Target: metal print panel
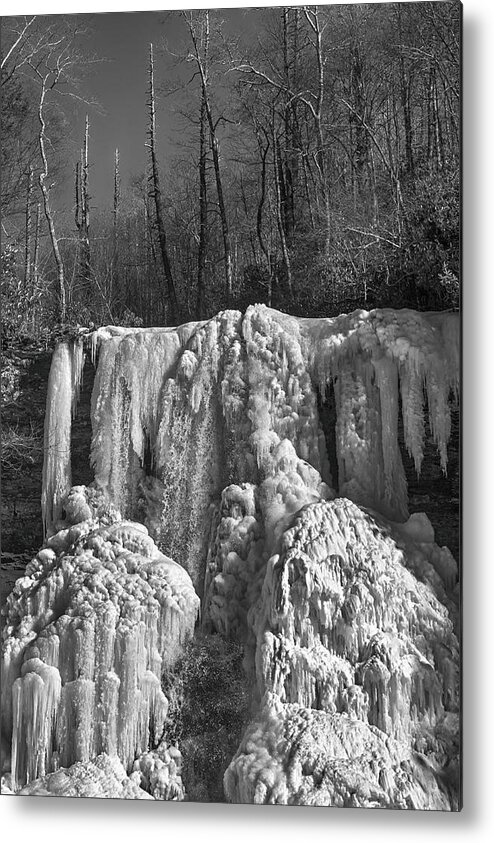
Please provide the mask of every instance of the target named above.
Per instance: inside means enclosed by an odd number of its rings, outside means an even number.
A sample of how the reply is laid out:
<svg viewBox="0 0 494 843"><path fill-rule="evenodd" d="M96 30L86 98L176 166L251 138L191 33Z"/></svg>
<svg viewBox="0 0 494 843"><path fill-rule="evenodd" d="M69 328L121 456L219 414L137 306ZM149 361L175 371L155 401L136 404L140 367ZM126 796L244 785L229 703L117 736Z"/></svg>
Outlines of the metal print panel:
<svg viewBox="0 0 494 843"><path fill-rule="evenodd" d="M459 456L460 284L459 237L461 5L453 1L9 17L2 19L2 293L3 299L2 606L2 794L449 811L461 809L460 721Z"/></svg>

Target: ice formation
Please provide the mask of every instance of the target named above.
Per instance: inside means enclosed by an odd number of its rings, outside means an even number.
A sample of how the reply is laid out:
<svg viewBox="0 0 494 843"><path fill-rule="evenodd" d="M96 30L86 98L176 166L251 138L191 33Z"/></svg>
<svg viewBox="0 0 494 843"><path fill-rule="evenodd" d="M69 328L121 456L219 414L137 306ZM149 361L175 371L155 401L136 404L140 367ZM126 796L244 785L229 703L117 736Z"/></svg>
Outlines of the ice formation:
<svg viewBox="0 0 494 843"><path fill-rule="evenodd" d="M92 398L92 487L71 487L70 432L84 360L83 341L60 345L54 355L47 404L42 502L47 542L9 597L4 643L4 713L12 748L12 789L69 787L64 776L93 777L95 766L119 761L132 784L119 784L166 800L184 798L179 748L166 745L167 700L160 685L162 671L172 666L196 622L201 598L201 627L242 643L246 675L257 689L252 721L225 775L225 794L234 801L456 809L458 738L457 567L449 550L435 545L433 527L423 513L408 517L407 489L398 436L400 412L405 446L421 471L427 420L445 472L450 431L450 399L458 392L459 330L457 313L421 314L407 310L358 311L331 319L298 319L259 305L245 312L225 311L209 321L162 329L100 328L86 340L97 368ZM329 398L334 399L334 448L327 447L323 424Z"/></svg>
<svg viewBox="0 0 494 843"><path fill-rule="evenodd" d="M132 799L153 799L152 795L140 787L132 776L127 776L125 769L116 756L111 757L102 753L93 760L84 763L79 761L74 763L68 768L61 768L33 781L17 791L21 795L82 797Z"/></svg>
<svg viewBox="0 0 494 843"><path fill-rule="evenodd" d="M3 728L12 734L11 780L15 790L30 782L76 762L86 763L101 753L118 758L128 772L136 759L163 740L168 702L161 688L162 670L173 665L188 637L192 635L200 603L186 571L159 551L143 525L122 520L102 502L100 493L74 486L66 501L67 521L27 567L25 577L18 580L8 600L4 642L2 697Z"/></svg>
<svg viewBox="0 0 494 843"><path fill-rule="evenodd" d="M433 592L444 594L444 584L432 563L434 542L427 553L409 538L403 552L373 517L345 498L311 504L300 511L278 545L279 552L269 558L260 596L249 612L256 641L256 671L259 693L264 695L261 713L247 731L242 744L225 777L226 793L232 801L264 801L294 804L383 805L390 807L452 807L442 790L441 777L456 754L458 734L458 643L449 613ZM407 549L414 560L421 559L420 580L407 569ZM416 777L417 753L423 758L428 775ZM408 765L406 776L400 768L405 759ZM390 751L394 759L391 765L385 759ZM358 791L352 785L360 777ZM281 723L272 734L274 721Z"/></svg>
<svg viewBox="0 0 494 843"><path fill-rule="evenodd" d="M145 519L154 538L164 543L171 557L185 565L202 590L209 506L229 483L262 481L266 462L279 442L286 439L294 445L298 456L316 469L327 484L338 474L338 493L400 522L408 517L406 483L398 443L398 416L401 403L406 446L420 471L425 431L425 395L427 399L429 422L444 471L447 463L446 448L450 432L449 394L458 390L459 364L459 314L386 310L360 311L330 319L299 319L262 306L252 306L243 314L229 310L206 322L162 329L101 328L91 335L92 356L99 356L92 405L92 459L96 483L127 518ZM81 341L69 346L62 344L55 354L50 382L46 432L47 456L44 474L43 501L48 533L60 514L60 500L70 487L69 420L81 371ZM317 408L317 395L323 396L332 384L335 396L337 465L330 466Z"/></svg>
<svg viewBox="0 0 494 843"><path fill-rule="evenodd" d="M45 418L44 437L44 454L42 500L42 514L45 531L60 518L62 500L71 486L71 421L76 409L85 358L82 338L78 338L70 344L66 343L58 344L53 354L47 391L48 399Z"/></svg>
<svg viewBox="0 0 494 843"><path fill-rule="evenodd" d="M266 697L263 708L246 731L237 755L225 774L225 788L231 802L347 807L450 810L451 804L447 788L439 783L434 770L424 759L378 729L346 714L338 713L328 714L294 704L283 704L276 695Z"/></svg>

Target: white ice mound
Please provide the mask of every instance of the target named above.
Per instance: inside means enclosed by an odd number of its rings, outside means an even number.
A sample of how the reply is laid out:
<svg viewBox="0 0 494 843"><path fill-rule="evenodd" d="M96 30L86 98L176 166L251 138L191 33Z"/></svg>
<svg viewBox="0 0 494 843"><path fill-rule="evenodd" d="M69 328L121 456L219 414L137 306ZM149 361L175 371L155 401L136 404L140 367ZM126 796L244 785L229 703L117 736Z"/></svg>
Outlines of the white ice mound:
<svg viewBox="0 0 494 843"><path fill-rule="evenodd" d="M3 726L12 736L12 777L14 789L78 760L85 763L102 753L118 757L129 772L135 759L162 739L168 702L161 689L162 670L173 665L188 637L192 635L200 603L186 571L159 551L143 525L120 520L113 521L107 516L96 517L95 492L76 487L67 498L67 509L78 523L69 523L51 538L28 567L8 598L4 640L2 695ZM79 521L86 508L94 517Z"/></svg>
<svg viewBox="0 0 494 843"><path fill-rule="evenodd" d="M223 635L245 641L248 636L247 612L259 595L266 569L268 559L296 513L307 504L332 496L331 490L322 482L318 471L298 457L292 443L285 439L278 444L264 463L265 478L259 486L249 483L239 485L231 484L223 490L220 505L212 521L206 570L203 606L203 624L212 627Z"/></svg>
<svg viewBox="0 0 494 843"><path fill-rule="evenodd" d="M156 750L147 751L135 761L133 767L132 780L157 800L174 801L182 801L186 798L182 780L182 756L180 750L174 746L169 746L163 741Z"/></svg>
<svg viewBox="0 0 494 843"><path fill-rule="evenodd" d="M445 794L443 780L457 778L459 670L459 646L448 609L435 594L445 595L445 586L419 543L403 539L400 549L391 534L394 525L385 526L349 500L343 498L306 504L294 517L267 564L261 592L247 615L256 640L256 673L258 692L270 701L247 730L239 750L225 777L226 794L233 801L270 801L297 804L354 805L455 809L455 795ZM413 574L406 565L411 554ZM403 760L408 766L400 771Z"/></svg>
<svg viewBox="0 0 494 843"><path fill-rule="evenodd" d="M277 697L268 695L261 711L247 729L237 753L224 776L225 791L230 802L238 803L279 804L315 806L449 810L451 806L446 786L438 781L434 770L427 761L378 729L346 714L327 714L292 704L282 704Z"/></svg>
<svg viewBox="0 0 494 843"><path fill-rule="evenodd" d="M85 763L78 761L68 768L61 768L26 785L17 792L21 795L67 797L104 798L135 799L153 799L154 797L140 787L132 776L128 777L124 768L118 758L102 754L93 760Z"/></svg>
<svg viewBox="0 0 494 843"><path fill-rule="evenodd" d="M349 711L360 700L357 713L387 733L406 740L424 723L432 729L447 711L458 711L458 644L447 609L435 596L430 586L423 585L405 566L406 556L367 513L345 498L308 505L295 517L293 526L284 533L279 552L269 560L260 600L251 612L257 640L257 677L261 691L273 691L284 701L329 711Z"/></svg>

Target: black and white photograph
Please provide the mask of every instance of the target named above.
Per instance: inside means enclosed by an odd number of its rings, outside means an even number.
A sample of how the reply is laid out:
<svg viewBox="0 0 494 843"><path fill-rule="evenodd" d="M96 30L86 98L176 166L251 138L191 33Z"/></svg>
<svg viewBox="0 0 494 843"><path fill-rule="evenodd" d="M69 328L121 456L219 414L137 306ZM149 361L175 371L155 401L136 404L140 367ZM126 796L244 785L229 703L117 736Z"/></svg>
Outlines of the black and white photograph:
<svg viewBox="0 0 494 843"><path fill-rule="evenodd" d="M1 802L25 796L241 805L313 808L459 813L463 806L463 588L469 572L462 539L462 317L467 296L462 259L462 4L455 0L148 10L1 13L1 343L2 347L1 600Z"/></svg>

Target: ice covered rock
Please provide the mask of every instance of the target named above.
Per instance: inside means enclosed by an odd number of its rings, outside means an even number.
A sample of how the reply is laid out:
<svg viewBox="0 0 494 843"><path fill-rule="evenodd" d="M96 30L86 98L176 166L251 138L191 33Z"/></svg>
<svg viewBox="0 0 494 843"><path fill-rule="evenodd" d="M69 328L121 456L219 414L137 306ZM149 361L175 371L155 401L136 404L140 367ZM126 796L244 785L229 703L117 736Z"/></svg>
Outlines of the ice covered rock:
<svg viewBox="0 0 494 843"><path fill-rule="evenodd" d="M115 756L111 757L106 754L102 753L93 760L84 763L79 761L67 768L61 768L31 782L16 792L21 795L68 797L115 798L122 799L154 799L150 794L138 786L132 776L128 777L122 764Z"/></svg>
<svg viewBox="0 0 494 843"><path fill-rule="evenodd" d="M456 809L458 788L458 738L459 646L448 609L434 593L434 571L421 547L436 547L432 542L412 543L413 567L425 574L422 582L407 568L408 541L400 549L386 526L345 498L309 503L296 513L268 561L260 594L246 616L256 642L256 673L259 696L265 695L261 711L247 729L240 747L225 776L225 790L229 800L349 806ZM419 538L431 538L423 519L415 519L412 536L420 520ZM445 592L439 580L438 589L441 595Z"/></svg>
<svg viewBox="0 0 494 843"><path fill-rule="evenodd" d="M225 774L224 782L226 794L230 802L317 806L448 810L451 806L447 786L427 759L387 735L375 727L342 713L329 714L292 704L282 704L277 696L268 695L261 710L245 733L238 751Z"/></svg>
<svg viewBox="0 0 494 843"><path fill-rule="evenodd" d="M180 750L174 746L169 746L163 741L157 750L148 751L139 757L134 763L131 777L140 787L153 796L155 800L176 801L184 801L185 795L181 774L182 768L182 756Z"/></svg>
<svg viewBox="0 0 494 843"><path fill-rule="evenodd" d="M434 540L434 530L426 513L415 513L404 523L387 522L387 528L397 544L404 552L407 567L414 572L419 579L430 584L441 601L452 608L451 601L455 599L454 591L458 580L458 565L451 552L447 547L439 547Z"/></svg>
<svg viewBox="0 0 494 843"><path fill-rule="evenodd" d="M256 663L258 684L261 692L272 691L282 700L329 711L346 711L346 693L351 686L360 685L366 700L365 715L369 722L397 738L408 740L425 724L433 729L447 710L456 711L458 703L458 644L447 609L435 596L432 589L419 582L405 566L405 555L370 516L345 498L308 505L296 515L292 527L285 531L277 553L269 559L260 598L250 611L250 619L257 641Z"/></svg>
<svg viewBox="0 0 494 843"><path fill-rule="evenodd" d="M13 781L15 789L62 766L68 767L77 761L86 763L102 752L118 757L128 771L137 757L162 739L168 703L161 689L161 670L173 666L187 639L192 635L200 603L186 570L160 552L142 524L119 520L103 524L94 518L68 526L48 540L48 545L28 566L25 577L18 581L8 599L4 637L2 696L3 726L11 736ZM69 494L68 499L94 499L94 493L84 496L79 488Z"/></svg>
<svg viewBox="0 0 494 843"><path fill-rule="evenodd" d="M223 490L220 507L213 522L207 563L203 605L203 624L227 636L245 642L249 639L248 611L257 601L264 579L268 559L295 515L303 507L318 500L332 497L333 493L322 481L318 471L309 464L299 458L292 443L284 438L264 460L264 479L259 486L252 484L232 485Z"/></svg>

